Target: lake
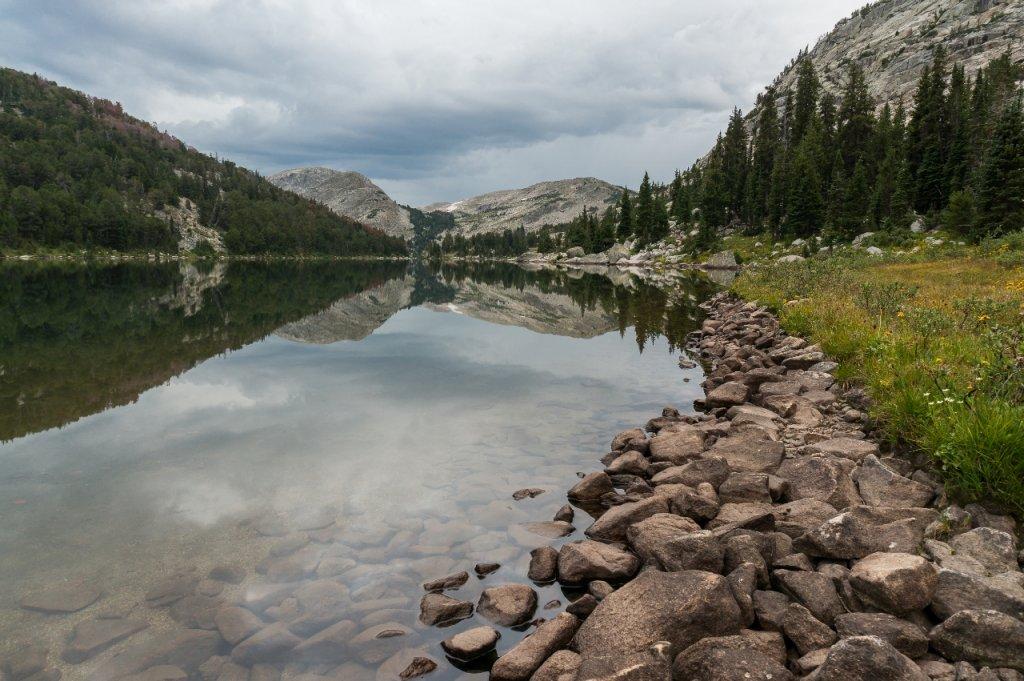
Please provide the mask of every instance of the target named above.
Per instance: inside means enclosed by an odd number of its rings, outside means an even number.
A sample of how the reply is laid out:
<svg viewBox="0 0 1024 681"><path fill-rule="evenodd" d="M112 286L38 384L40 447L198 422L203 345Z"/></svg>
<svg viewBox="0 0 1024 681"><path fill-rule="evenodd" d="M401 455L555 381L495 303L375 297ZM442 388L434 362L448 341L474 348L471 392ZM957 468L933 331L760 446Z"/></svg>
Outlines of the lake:
<svg viewBox="0 0 1024 681"><path fill-rule="evenodd" d="M259 674L347 679L385 679L412 649L431 656L441 665L429 678L447 679L487 670L487 660L467 665L446 660L437 642L465 629L489 623L478 615L443 629L418 623L421 582L467 569L471 580L449 596L474 602L486 586L526 580L530 548L578 539L592 518L577 508L573 535L555 540L531 532L526 523L551 520L580 473L596 470L613 434L659 415L666 404L689 412L700 393L701 368L680 369L686 334L699 326L699 305L715 288L697 275L667 292L626 274L531 272L510 265L429 267L404 263L234 263L59 265L23 264L0 267L0 582L0 655L20 651L47 664L41 680L116 677L168 659L199 679L236 678L214 663L152 653L185 629L218 632L216 612L241 602L267 625L278 621L307 637L340 620L349 620L352 639L381 624L389 634L324 659L284 653L266 658ZM536 617L551 618L579 595L552 585L534 585L540 595ZM500 628L499 653L514 645L530 628ZM232 649L215 634L204 634L191 651L210 643L220 655ZM481 579L472 571L477 562L500 562L500 570ZM535 498L512 499L521 487L547 490Z"/></svg>

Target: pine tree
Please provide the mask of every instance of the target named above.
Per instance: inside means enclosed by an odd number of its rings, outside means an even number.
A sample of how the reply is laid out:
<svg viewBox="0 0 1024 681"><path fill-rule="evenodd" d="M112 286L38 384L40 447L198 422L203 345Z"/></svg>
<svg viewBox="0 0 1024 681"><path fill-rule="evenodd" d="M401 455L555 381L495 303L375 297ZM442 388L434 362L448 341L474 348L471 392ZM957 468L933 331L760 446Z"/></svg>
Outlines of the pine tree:
<svg viewBox="0 0 1024 681"><path fill-rule="evenodd" d="M734 109L721 147L721 158L724 188L729 215L726 222L743 210L744 204L744 195L749 164L748 151L748 135L742 115L739 109Z"/></svg>
<svg viewBox="0 0 1024 681"><path fill-rule="evenodd" d="M978 238L987 233L999 234L1024 227L1024 121L1019 93L1005 110L1001 116L990 145L981 174L978 196L978 219L974 237Z"/></svg>
<svg viewBox="0 0 1024 681"><path fill-rule="evenodd" d="M874 103L869 95L863 71L854 61L849 68L848 79L838 114L837 133L838 148L845 171L850 174L858 162L868 163L873 170L873 164L868 155L875 125L874 110Z"/></svg>
<svg viewBox="0 0 1024 681"><path fill-rule="evenodd" d="M798 237L807 237L820 230L825 214L822 178L819 169L822 165L821 158L824 153L821 143L820 126L813 121L797 149L789 175L789 185L786 201L786 227L789 232Z"/></svg>
<svg viewBox="0 0 1024 681"><path fill-rule="evenodd" d="M802 140L817 112L820 84L815 68L809 57L803 57L798 66L798 72L797 89L795 97L791 138L791 144L796 145Z"/></svg>
<svg viewBox="0 0 1024 681"><path fill-rule="evenodd" d="M700 202L701 218L702 222L714 228L720 228L729 223L729 203L730 199L728 186L724 170L723 155L723 142L720 136L718 141L710 154L702 175Z"/></svg>
<svg viewBox="0 0 1024 681"><path fill-rule="evenodd" d="M777 150L772 170L771 182L768 199L767 218L769 227L775 239L781 238L782 226L786 213L786 201L789 184L788 174L790 155L789 151L780 145Z"/></svg>
<svg viewBox="0 0 1024 681"><path fill-rule="evenodd" d="M651 232L655 220L654 205L654 199L649 175L646 171L638 192L634 215L634 233L641 245L647 245L652 243Z"/></svg>
<svg viewBox="0 0 1024 681"><path fill-rule="evenodd" d="M624 243L633 237L634 227L632 202L631 202L628 189L624 188L622 194L619 204L619 216L616 231L616 236L618 241Z"/></svg>
<svg viewBox="0 0 1024 681"><path fill-rule="evenodd" d="M775 90L770 87L763 97L754 144L751 174L752 175L749 220L755 224L763 223L769 214L769 200L775 161L782 135L778 118Z"/></svg>
<svg viewBox="0 0 1024 681"><path fill-rule="evenodd" d="M951 197L953 193L958 192L966 186L970 174L971 152L971 108L970 85L967 79L962 65L955 65L952 72L947 103L946 117L948 132L948 151L945 170L945 195Z"/></svg>
<svg viewBox="0 0 1024 681"><path fill-rule="evenodd" d="M946 124L945 77L946 63L944 50L940 45L936 50L933 63L924 70L915 95L915 108L908 131L908 159L909 169L914 181L914 203L917 210L923 214L944 207L947 187L946 179L947 133Z"/></svg>
<svg viewBox="0 0 1024 681"><path fill-rule="evenodd" d="M652 243L663 239L668 236L670 229L670 221L667 198L664 192L657 192L654 197L653 208L653 220L649 237Z"/></svg>

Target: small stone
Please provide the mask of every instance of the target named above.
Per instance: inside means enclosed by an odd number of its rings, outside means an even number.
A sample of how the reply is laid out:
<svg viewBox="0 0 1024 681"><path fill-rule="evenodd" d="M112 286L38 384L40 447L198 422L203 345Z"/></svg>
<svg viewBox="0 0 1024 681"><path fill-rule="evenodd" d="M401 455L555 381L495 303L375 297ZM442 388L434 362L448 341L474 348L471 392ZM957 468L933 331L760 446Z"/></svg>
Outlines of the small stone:
<svg viewBox="0 0 1024 681"><path fill-rule="evenodd" d="M557 576L557 569L559 552L550 546L535 548L531 552L531 558L528 573L528 578L535 582L546 583L554 581Z"/></svg>
<svg viewBox="0 0 1024 681"><path fill-rule="evenodd" d="M497 571L501 567L499 563L495 563L479 563L474 566L474 572L480 577L484 577Z"/></svg>
<svg viewBox="0 0 1024 681"><path fill-rule="evenodd" d="M582 661L580 655L568 650L560 650L552 654L531 677L531 681L574 681Z"/></svg>
<svg viewBox="0 0 1024 681"><path fill-rule="evenodd" d="M534 498L546 492L546 490L538 488L525 488L513 492L512 496L514 500L519 501L528 498Z"/></svg>
<svg viewBox="0 0 1024 681"><path fill-rule="evenodd" d="M21 681L42 672L46 668L49 648L40 644L19 644L8 657L0 662L0 671L6 671L10 681Z"/></svg>
<svg viewBox="0 0 1024 681"><path fill-rule="evenodd" d="M931 487L901 476L885 466L873 454L865 457L860 467L853 472L853 479L857 485L860 495L868 505L892 507L926 507L935 495Z"/></svg>
<svg viewBox="0 0 1024 681"><path fill-rule="evenodd" d="M186 571L168 576L145 593L146 604L152 607L160 607L170 605L192 593L199 580L198 576L192 571Z"/></svg>
<svg viewBox="0 0 1024 681"><path fill-rule="evenodd" d="M626 531L628 527L658 513L667 513L669 509L668 499L656 496L636 502L627 503L611 508L598 518L584 533L590 538L605 541L624 541L626 537Z"/></svg>
<svg viewBox="0 0 1024 681"><path fill-rule="evenodd" d="M582 620L589 616L597 606L599 602L593 595L588 593L582 596L568 605L565 611L571 614Z"/></svg>
<svg viewBox="0 0 1024 681"><path fill-rule="evenodd" d="M234 645L249 637L264 627L263 621L249 610L238 606L224 606L214 614L214 622L221 635L229 644Z"/></svg>
<svg viewBox="0 0 1024 681"><path fill-rule="evenodd" d="M464 661L470 661L481 657L494 650L500 635L496 630L488 626L482 626L467 630L441 642L441 646L447 654L454 658Z"/></svg>
<svg viewBox="0 0 1024 681"><path fill-rule="evenodd" d="M437 592L459 588L467 583L469 578L468 572L463 571L452 574L422 584L425 591L432 592Z"/></svg>
<svg viewBox="0 0 1024 681"><path fill-rule="evenodd" d="M409 641L415 637L415 632L408 627L397 622L392 621L372 626L360 632L349 641L349 651L354 654L366 664L378 664L386 660L399 650L409 645Z"/></svg>
<svg viewBox="0 0 1024 681"><path fill-rule="evenodd" d="M724 558L723 547L710 531L701 530L693 520L672 514L659 514L628 527L627 538L630 545L644 563L665 571L702 570L719 573L722 569Z"/></svg>
<svg viewBox="0 0 1024 681"><path fill-rule="evenodd" d="M187 681L188 675L185 671L176 666L170 665L158 665L147 669L144 671L124 677L122 681Z"/></svg>
<svg viewBox="0 0 1024 681"><path fill-rule="evenodd" d="M292 657L308 663L339 663L348 659L348 644L356 630L356 624L349 620L341 620L314 634L296 646L292 652Z"/></svg>
<svg viewBox="0 0 1024 681"><path fill-rule="evenodd" d="M871 441L844 437L839 437L808 445L807 449L808 453L820 453L830 456L847 458L858 462L870 455L879 456L879 446Z"/></svg>
<svg viewBox="0 0 1024 681"><path fill-rule="evenodd" d="M553 520L562 522L573 523L575 514L573 507L569 504L565 504L557 511L553 519Z"/></svg>
<svg viewBox="0 0 1024 681"><path fill-rule="evenodd" d="M773 573L776 581L784 592L806 607L814 617L828 625L832 625L836 617L846 611L840 599L833 582L828 576L817 572L777 570Z"/></svg>
<svg viewBox="0 0 1024 681"><path fill-rule="evenodd" d="M231 584L239 584L244 580L246 573L245 568L232 564L221 564L212 568L208 574L209 579L215 580Z"/></svg>
<svg viewBox="0 0 1024 681"><path fill-rule="evenodd" d="M428 593L421 599L419 620L425 625L432 626L447 624L471 617L473 612L473 603L466 601L460 601L439 593Z"/></svg>
<svg viewBox="0 0 1024 681"><path fill-rule="evenodd" d="M737 406L746 403L750 396L750 390L748 386L740 382L728 382L719 386L707 394L705 403L708 408L726 407Z"/></svg>
<svg viewBox="0 0 1024 681"><path fill-rule="evenodd" d="M414 678L428 674L436 670L438 665L435 661L428 657L420 656L416 656L409 664L398 676L404 680Z"/></svg>

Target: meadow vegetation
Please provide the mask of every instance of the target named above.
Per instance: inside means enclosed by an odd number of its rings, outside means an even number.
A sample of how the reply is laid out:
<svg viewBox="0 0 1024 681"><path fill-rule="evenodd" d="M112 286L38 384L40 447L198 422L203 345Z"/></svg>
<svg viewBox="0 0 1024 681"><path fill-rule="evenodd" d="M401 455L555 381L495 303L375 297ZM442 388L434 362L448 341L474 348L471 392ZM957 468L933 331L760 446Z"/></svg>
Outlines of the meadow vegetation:
<svg viewBox="0 0 1024 681"><path fill-rule="evenodd" d="M952 495L965 501L991 500L1019 515L1024 514L1024 247L1024 234L1015 233L971 247L948 241L939 246L920 245L915 249L875 257L855 248L791 263L757 262L746 268L732 287L740 296L770 305L790 333L811 338L840 363L839 379L865 387L871 399L870 414L892 444L934 458Z"/></svg>

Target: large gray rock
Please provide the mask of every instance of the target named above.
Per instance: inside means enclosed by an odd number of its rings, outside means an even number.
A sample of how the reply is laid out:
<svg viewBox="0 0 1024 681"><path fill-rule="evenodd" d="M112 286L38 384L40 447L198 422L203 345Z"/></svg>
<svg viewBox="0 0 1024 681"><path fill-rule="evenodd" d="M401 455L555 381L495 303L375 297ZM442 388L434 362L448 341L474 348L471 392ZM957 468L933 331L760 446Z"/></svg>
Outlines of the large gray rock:
<svg viewBox="0 0 1024 681"><path fill-rule="evenodd" d="M830 626L834 623L835 618L846 611L833 582L831 578L819 572L813 572L782 570L776 570L773 575L781 590L806 607L815 617Z"/></svg>
<svg viewBox="0 0 1024 681"><path fill-rule="evenodd" d="M536 609L537 603L537 594L531 587L521 584L504 584L485 589L481 594L477 608L479 614L491 621L502 626L514 626L528 621Z"/></svg>
<svg viewBox="0 0 1024 681"><path fill-rule="evenodd" d="M630 653L614 653L606 655L594 654L581 658L580 665L574 681L670 681L671 673L670 643L659 641L641 650Z"/></svg>
<svg viewBox="0 0 1024 681"><path fill-rule="evenodd" d="M794 644L801 655L805 655L812 651L831 646L838 638L836 634L830 627L814 617L808 609L798 603L790 603L787 607L782 620L782 630L786 637Z"/></svg>
<svg viewBox="0 0 1024 681"><path fill-rule="evenodd" d="M879 449L877 444L865 439L857 439L845 437L839 437L808 445L805 450L810 453L821 453L829 456L846 458L859 462L869 455L879 455Z"/></svg>
<svg viewBox="0 0 1024 681"><path fill-rule="evenodd" d="M900 615L923 609L929 605L938 585L938 574L932 563L920 556L904 553L886 553L878 552L870 555L856 562L851 569L850 583L860 600L892 614Z"/></svg>
<svg viewBox="0 0 1024 681"><path fill-rule="evenodd" d="M292 658L307 663L342 663L349 657L348 643L353 637L357 628L356 624L349 620L341 620L303 641L292 650Z"/></svg>
<svg viewBox="0 0 1024 681"><path fill-rule="evenodd" d="M671 484L682 484L691 487L695 487L703 482L707 482L717 489L730 475L728 464L725 460L717 457L707 457L691 461L681 466L674 466L657 473L651 478L651 482L656 485Z"/></svg>
<svg viewBox="0 0 1024 681"><path fill-rule="evenodd" d="M471 617L473 612L473 604L468 601L461 601L439 593L428 593L422 597L420 605L420 614L419 618L422 623L429 626L433 626L455 622Z"/></svg>
<svg viewBox="0 0 1024 681"><path fill-rule="evenodd" d="M681 651L704 636L736 633L742 626L742 614L725 577L707 572L689 571L667 573L649 570L606 597L582 625L575 639L577 649L584 659L612 655L621 655L642 651L654 641L668 641L674 651Z"/></svg>
<svg viewBox="0 0 1024 681"><path fill-rule="evenodd" d="M873 681L929 681L929 677L910 659L881 639L874 636L859 636L844 639L832 647L816 674L816 681L861 681L869 679Z"/></svg>
<svg viewBox="0 0 1024 681"><path fill-rule="evenodd" d="M669 502L665 497L655 496L640 501L628 503L613 507L600 516L585 532L587 536L593 539L605 541L624 541L629 526L659 513L667 513L669 509Z"/></svg>
<svg viewBox="0 0 1024 681"><path fill-rule="evenodd" d="M937 585L931 601L931 611L941 619L945 619L962 610L973 609L997 611L1024 620L1024 588L1015 583L997 578L974 575L941 568L938 572Z"/></svg>
<svg viewBox="0 0 1024 681"><path fill-rule="evenodd" d="M70 663L77 664L93 657L118 642L127 638L149 626L147 622L123 618L100 618L81 621L74 627L69 641L62 654L63 659Z"/></svg>
<svg viewBox="0 0 1024 681"><path fill-rule="evenodd" d="M707 452L708 456L720 457L726 460L731 470L741 472L775 473L783 459L785 449L782 443L766 438L755 433L746 432L719 439Z"/></svg>
<svg viewBox="0 0 1024 681"><path fill-rule="evenodd" d="M699 457L703 451L704 435L693 426L683 425L664 430L650 440L650 452L651 460L657 462L669 462L679 466Z"/></svg>
<svg viewBox="0 0 1024 681"><path fill-rule="evenodd" d="M641 560L631 553L608 544L589 540L564 544L558 552L557 559L557 570L559 580L565 583L574 584L595 580L622 581L631 578L639 569Z"/></svg>
<svg viewBox="0 0 1024 681"><path fill-rule="evenodd" d="M560 650L551 655L531 677L531 681L574 681L581 664L581 656L569 650Z"/></svg>
<svg viewBox="0 0 1024 681"><path fill-rule="evenodd" d="M854 472L853 477L859 492L865 503L872 506L901 507L926 507L935 495L931 487L901 476L881 463L875 455L868 455Z"/></svg>
<svg viewBox="0 0 1024 681"><path fill-rule="evenodd" d="M500 637L499 633L490 626L480 626L461 632L441 642L442 647L448 655L463 661L470 661L483 656L494 650L496 644Z"/></svg>
<svg viewBox="0 0 1024 681"><path fill-rule="evenodd" d="M543 583L552 581L557 577L558 551L549 546L535 548L530 552L531 558L527 576L533 581Z"/></svg>
<svg viewBox="0 0 1024 681"><path fill-rule="evenodd" d="M965 610L957 613L932 629L929 634L932 647L948 659L955 660L966 660L979 666L1006 667L1024 671L1024 622L1003 613L989 610Z"/></svg>
<svg viewBox="0 0 1024 681"><path fill-rule="evenodd" d="M861 636L875 636L887 642L903 654L911 658L919 658L927 653L929 644L927 632L915 623L884 613L845 613L836 617L835 626L840 638L847 638Z"/></svg>
<svg viewBox="0 0 1024 681"><path fill-rule="evenodd" d="M568 645L577 629L579 622L573 615L563 612L551 620L541 624L533 634L523 640L497 660L491 670L491 678L495 681L526 681L552 654Z"/></svg>
<svg viewBox="0 0 1024 681"><path fill-rule="evenodd" d="M607 474L602 471L597 471L588 474L569 490L568 495L570 499L581 501L596 501L601 499L604 495L614 491L611 480Z"/></svg>
<svg viewBox="0 0 1024 681"><path fill-rule="evenodd" d="M53 614L77 612L87 607L99 599L102 592L96 587L78 579L54 584L41 591L24 595L20 601L20 605L23 609Z"/></svg>
<svg viewBox="0 0 1024 681"><path fill-rule="evenodd" d="M830 519L840 514L834 507L820 500L807 498L774 506L772 510L778 531L782 532L795 539L807 532L817 528Z"/></svg>
<svg viewBox="0 0 1024 681"><path fill-rule="evenodd" d="M777 475L789 482L789 499L794 500L811 498L824 502L838 509L843 509L862 503L851 475L855 466L852 460L819 456L788 458L778 469Z"/></svg>
<svg viewBox="0 0 1024 681"><path fill-rule="evenodd" d="M750 396L750 388L745 384L738 381L730 381L722 384L709 392L706 397L705 403L707 407L712 408L738 406L744 404Z"/></svg>
<svg viewBox="0 0 1024 681"><path fill-rule="evenodd" d="M303 641L290 632L285 625L279 623L268 626L238 644L232 651L231 657L234 662L244 666L252 666L253 664L279 661L286 654Z"/></svg>
<svg viewBox="0 0 1024 681"><path fill-rule="evenodd" d="M995 575L1005 572L1019 570L1017 559L1017 545L1013 536L1006 532L987 527L979 527L956 536L950 540L950 545L956 554L969 556L982 565L988 575Z"/></svg>
<svg viewBox="0 0 1024 681"><path fill-rule="evenodd" d="M644 563L664 571L700 570L718 573L722 572L724 556L723 547L710 531L701 530L693 520L672 514L658 514L629 527L627 534L628 542Z"/></svg>
<svg viewBox="0 0 1024 681"><path fill-rule="evenodd" d="M938 512L933 509L915 508L891 508L859 506L838 515L800 537L794 543L794 548L811 556L847 560L861 558L876 552L893 551L911 553L917 550L922 541L925 528L938 517Z"/></svg>
<svg viewBox="0 0 1024 681"><path fill-rule="evenodd" d="M95 678L118 679L152 667L163 665L177 666L188 673L196 671L201 664L216 652L221 643L221 638L218 633L213 631L184 629L157 635L143 641L130 641L129 646L99 666L95 671Z"/></svg>

